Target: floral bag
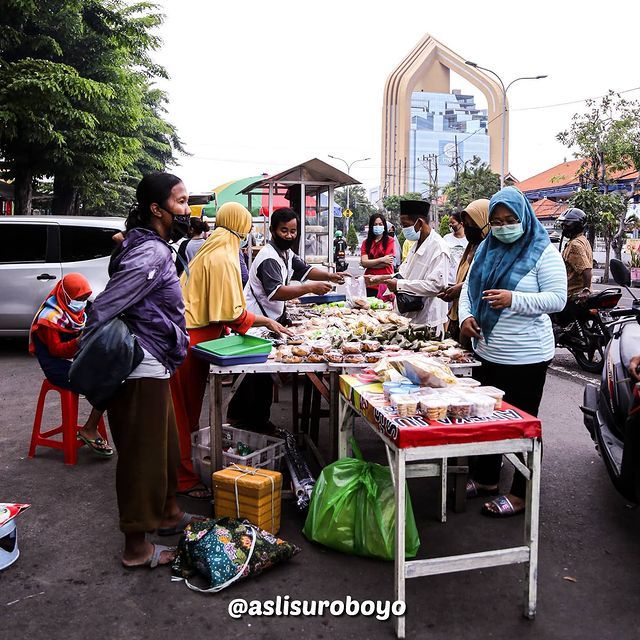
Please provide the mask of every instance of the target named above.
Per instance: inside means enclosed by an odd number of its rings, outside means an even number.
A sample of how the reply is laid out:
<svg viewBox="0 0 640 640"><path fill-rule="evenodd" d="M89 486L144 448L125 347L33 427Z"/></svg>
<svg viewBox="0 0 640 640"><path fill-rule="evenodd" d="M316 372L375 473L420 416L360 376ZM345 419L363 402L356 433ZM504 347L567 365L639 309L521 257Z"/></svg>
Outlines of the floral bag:
<svg viewBox="0 0 640 640"><path fill-rule="evenodd" d="M238 580L257 575L266 569L278 563L289 559L301 551L296 545L286 542L246 521L226 517L193 522L186 527L178 546L177 554L172 566L172 581L184 581L188 588L205 593L214 593L222 590ZM191 583L189 579L198 574L205 578L210 586L206 588L201 588Z"/></svg>

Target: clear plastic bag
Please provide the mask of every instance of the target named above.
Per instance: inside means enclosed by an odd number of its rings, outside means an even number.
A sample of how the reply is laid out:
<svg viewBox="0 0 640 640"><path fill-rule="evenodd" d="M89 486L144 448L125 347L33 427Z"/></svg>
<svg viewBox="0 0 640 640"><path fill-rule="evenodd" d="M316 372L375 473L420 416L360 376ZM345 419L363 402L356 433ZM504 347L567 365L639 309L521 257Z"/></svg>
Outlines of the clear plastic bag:
<svg viewBox="0 0 640 640"><path fill-rule="evenodd" d="M365 308L368 306L365 280L363 276L354 276L356 277L346 278L345 285L345 291L348 303L354 308Z"/></svg>

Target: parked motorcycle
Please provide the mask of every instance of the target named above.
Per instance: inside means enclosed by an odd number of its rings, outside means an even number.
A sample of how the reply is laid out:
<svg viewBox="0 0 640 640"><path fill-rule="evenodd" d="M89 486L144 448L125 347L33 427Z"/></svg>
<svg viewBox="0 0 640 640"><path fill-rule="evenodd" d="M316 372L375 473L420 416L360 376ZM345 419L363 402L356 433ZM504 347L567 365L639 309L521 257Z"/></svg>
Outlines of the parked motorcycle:
<svg viewBox="0 0 640 640"><path fill-rule="evenodd" d="M610 319L610 312L618 303L622 295L619 288L609 288L603 291L591 295L583 302L575 302L570 305L570 309L557 314L553 314L552 320L556 346L568 349L572 353L580 367L587 372L598 373L602 371L604 360L604 353L611 336L608 326Z"/></svg>
<svg viewBox="0 0 640 640"><path fill-rule="evenodd" d="M585 425L593 439L616 489L627 499L636 502L640 501L640 384L630 377L628 368L631 357L640 354L640 301L630 292L634 301L631 309L617 309L611 312L613 321L608 327L612 337L605 351L605 363L600 386L585 385L582 409ZM620 260L611 260L611 272L617 284L628 287L631 281L629 271Z"/></svg>

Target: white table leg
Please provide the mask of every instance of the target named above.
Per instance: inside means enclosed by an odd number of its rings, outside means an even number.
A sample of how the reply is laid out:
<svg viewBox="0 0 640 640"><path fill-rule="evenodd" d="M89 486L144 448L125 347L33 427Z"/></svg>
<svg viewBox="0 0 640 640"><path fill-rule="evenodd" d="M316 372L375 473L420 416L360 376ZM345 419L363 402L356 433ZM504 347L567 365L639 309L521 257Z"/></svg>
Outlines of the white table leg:
<svg viewBox="0 0 640 640"><path fill-rule="evenodd" d="M530 470L531 478L527 484L525 519L525 544L530 548L530 556L529 561L526 565L525 596L524 616L531 619L535 617L537 604L537 584L538 562L539 526L540 482L541 460L541 442L536 438L533 442L533 450L527 454L527 465Z"/></svg>
<svg viewBox="0 0 640 640"><path fill-rule="evenodd" d="M440 462L441 483L440 484L440 499L441 511L440 518L442 523L446 523L447 517L447 491L448 469L448 458L442 458Z"/></svg>
<svg viewBox="0 0 640 640"><path fill-rule="evenodd" d="M353 434L353 422L351 414L351 410L347 402L339 395L339 410L338 433L338 458L340 459L350 456L350 450L349 441Z"/></svg>
<svg viewBox="0 0 640 640"><path fill-rule="evenodd" d="M212 473L223 468L222 457L222 424L223 418L222 413L223 409L222 404L222 376L219 374L210 374L210 402L209 413L210 419L209 423L210 427L210 457L212 464Z"/></svg>
<svg viewBox="0 0 640 640"><path fill-rule="evenodd" d="M395 452L394 466L396 506L395 559L394 601L406 601L405 582L405 552L406 504L405 450L400 449ZM405 615L394 618L397 638L405 638Z"/></svg>

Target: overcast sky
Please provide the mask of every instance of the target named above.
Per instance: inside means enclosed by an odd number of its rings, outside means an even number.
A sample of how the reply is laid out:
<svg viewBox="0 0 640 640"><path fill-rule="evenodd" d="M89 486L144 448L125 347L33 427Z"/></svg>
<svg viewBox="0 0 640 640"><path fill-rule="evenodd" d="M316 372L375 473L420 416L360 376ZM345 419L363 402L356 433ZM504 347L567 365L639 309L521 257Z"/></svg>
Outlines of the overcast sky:
<svg viewBox="0 0 640 640"><path fill-rule="evenodd" d="M640 87L637 59L637 31L640 20L640 2L612 1L605 4L581 1L539 0L534 3L459 0L444 2L401 0L378 2L354 0L326 0L322 2L234 0L158 0L167 17L161 32L165 44L156 57L169 70L169 115L191 155L175 169L191 192L211 189L223 182L264 172L272 174L316 156L344 169L344 165L328 159L328 153L350 161L371 156L371 160L354 165L351 174L370 188L379 185L382 95L386 78L427 32L463 57L497 71L506 83L519 76L549 74L545 80L517 82L509 91L511 114L510 171L522 180L573 156L555 140L556 133L567 126L574 112L584 110L584 104L531 109L603 95L610 89L621 91ZM629 98L640 99L640 89L624 94Z"/></svg>

